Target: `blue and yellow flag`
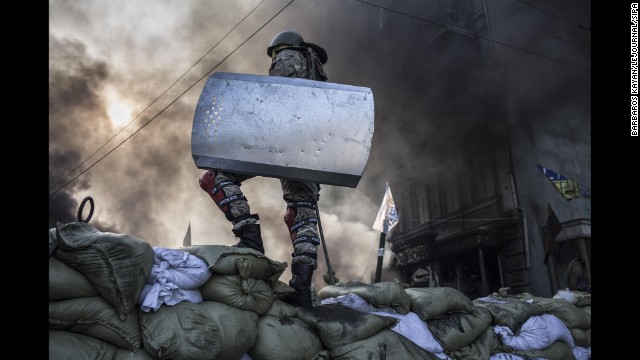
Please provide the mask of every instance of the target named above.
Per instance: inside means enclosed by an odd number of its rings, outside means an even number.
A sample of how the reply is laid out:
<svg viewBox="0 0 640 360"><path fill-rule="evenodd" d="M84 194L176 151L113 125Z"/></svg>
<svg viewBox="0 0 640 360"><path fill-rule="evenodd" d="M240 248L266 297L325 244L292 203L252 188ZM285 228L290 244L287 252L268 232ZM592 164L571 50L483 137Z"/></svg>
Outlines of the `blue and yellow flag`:
<svg viewBox="0 0 640 360"><path fill-rule="evenodd" d="M536 164L543 173L556 189L566 200L570 200L576 198L583 197L589 199L591 198L591 192L589 188L563 176L541 165Z"/></svg>

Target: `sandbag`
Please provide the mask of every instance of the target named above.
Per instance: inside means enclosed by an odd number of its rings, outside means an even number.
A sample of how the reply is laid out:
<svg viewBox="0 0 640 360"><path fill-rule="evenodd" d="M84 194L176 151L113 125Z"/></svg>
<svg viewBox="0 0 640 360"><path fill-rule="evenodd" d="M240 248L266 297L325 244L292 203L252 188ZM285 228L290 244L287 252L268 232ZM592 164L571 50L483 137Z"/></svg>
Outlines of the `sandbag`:
<svg viewBox="0 0 640 360"><path fill-rule="evenodd" d="M239 309L252 311L260 315L265 313L271 306L273 302L273 296L270 286L264 281L259 279L249 278L243 278L239 275L222 275L214 274L200 289L203 299L219 302Z"/></svg>
<svg viewBox="0 0 640 360"><path fill-rule="evenodd" d="M587 305L585 306L579 307L580 310L584 311L590 315L591 315L591 305Z"/></svg>
<svg viewBox="0 0 640 360"><path fill-rule="evenodd" d="M290 317L297 317L298 310L296 307L284 302L280 300L274 300L271 306L265 314L265 315L269 315L279 317L287 316Z"/></svg>
<svg viewBox="0 0 640 360"><path fill-rule="evenodd" d="M528 302L516 297L507 296L498 298L494 297L481 298L471 301L475 306L483 308L487 310L491 313L491 325L497 325L506 326L510 328L512 332L517 334L520 330L521 326L532 316L537 316L546 313L540 305Z"/></svg>
<svg viewBox="0 0 640 360"><path fill-rule="evenodd" d="M570 347L565 342L559 341L555 341L552 345L545 349L541 350L514 350L503 344L498 344L498 352L508 353L530 358L542 358L548 360L576 360L576 359Z"/></svg>
<svg viewBox="0 0 640 360"><path fill-rule="evenodd" d="M340 304L358 311L383 316L393 317L400 320L390 329L407 338L420 347L433 354L444 353L441 345L436 341L424 322L414 313L410 312L405 315L397 314L392 308L380 308L371 304L356 294L348 294L322 300L320 304Z"/></svg>
<svg viewBox="0 0 640 360"><path fill-rule="evenodd" d="M140 325L144 348L151 355L156 358L180 360L217 359L238 359L252 347L257 337L257 329L258 315L252 312L238 309L227 305L211 301L206 301L197 304L182 302L174 306L165 306L160 308L155 312L140 312Z"/></svg>
<svg viewBox="0 0 640 360"><path fill-rule="evenodd" d="M57 232L56 228L50 228L48 232L48 242L49 254L49 258L51 258L55 252L56 252L58 247Z"/></svg>
<svg viewBox="0 0 640 360"><path fill-rule="evenodd" d="M97 296L99 295L97 291L83 274L53 257L49 258L49 300L52 301L88 297Z"/></svg>
<svg viewBox="0 0 640 360"><path fill-rule="evenodd" d="M569 330L574 341L576 346L585 347L590 347L591 345L591 329L583 330L585 329L573 328L569 328Z"/></svg>
<svg viewBox="0 0 640 360"><path fill-rule="evenodd" d="M473 308L473 304L469 298L457 289L446 287L425 287L421 288L409 288L405 290L411 301L411 311L415 313L424 321L440 316L448 312L458 312L469 313Z"/></svg>
<svg viewBox="0 0 640 360"><path fill-rule="evenodd" d="M475 340L468 345L454 351L448 353L451 358L458 360L466 360L489 359L492 353L495 352L500 341L495 334L492 327L490 325L486 330L479 335Z"/></svg>
<svg viewBox="0 0 640 360"><path fill-rule="evenodd" d="M401 335L388 329L384 329L368 338L352 343L346 344L331 351L331 360L360 360L364 359L371 360L439 360L436 356L432 355Z"/></svg>
<svg viewBox="0 0 640 360"><path fill-rule="evenodd" d="M389 329L403 336L428 352L434 354L438 354L443 353L443 349L438 341L433 336L427 326L415 313L411 312L405 315L381 312L370 312L376 315L393 317L400 320Z"/></svg>
<svg viewBox="0 0 640 360"><path fill-rule="evenodd" d="M246 248L239 248L222 245L195 245L179 249L198 257L206 262L212 272L224 275L240 275L239 267L244 267L248 269L247 277L266 281L271 287L277 283L278 279L287 267L287 263L274 261L262 254L252 249Z"/></svg>
<svg viewBox="0 0 640 360"><path fill-rule="evenodd" d="M426 321L427 325L434 337L441 345L445 352L458 350L474 341L491 324L491 314L485 309L476 307L469 313L447 313L439 317Z"/></svg>
<svg viewBox="0 0 640 360"><path fill-rule="evenodd" d="M138 350L137 352L133 352L129 350L117 348L113 360L154 360L156 359L149 354L143 349Z"/></svg>
<svg viewBox="0 0 640 360"><path fill-rule="evenodd" d="M351 294L341 295L336 297L332 297L321 300L319 304L340 304L351 308L358 311L369 313L379 311L397 313L390 307L379 307L374 305L370 303L366 300L356 294L350 293Z"/></svg>
<svg viewBox="0 0 640 360"><path fill-rule="evenodd" d="M523 325L517 335L514 335L512 331L506 326L495 326L495 331L501 339L502 343L515 350L541 350L547 348L556 341L562 341L568 344L572 349L575 345L574 340L565 324L558 318L550 314L542 314L544 315L530 317Z"/></svg>
<svg viewBox="0 0 640 360"><path fill-rule="evenodd" d="M363 313L342 305L336 304L329 304L325 305L321 305L311 308L300 308L296 317L303 321L318 333L320 340L325 348L332 350L344 345L368 338L383 329L389 328L396 324L397 320L393 318Z"/></svg>
<svg viewBox="0 0 640 360"><path fill-rule="evenodd" d="M539 297L534 299L534 303L538 304L545 312L554 315L564 322L568 328L576 328L587 329L591 328L591 315L585 311L579 309L579 308L572 304L563 300L548 298L543 298Z"/></svg>
<svg viewBox="0 0 640 360"><path fill-rule="evenodd" d="M53 256L85 275L101 296L112 306L117 310L121 319L125 320L134 309L143 288L149 276L153 261L153 251L151 246L142 240L129 235L101 232L85 222L75 222L66 224L57 223L57 235L59 248Z"/></svg>
<svg viewBox="0 0 640 360"><path fill-rule="evenodd" d="M330 357L331 352L329 350L325 349L321 350L313 356L310 360L331 360L331 355Z"/></svg>
<svg viewBox="0 0 640 360"><path fill-rule="evenodd" d="M65 330L89 336L105 341L118 347L134 351L140 349L142 345L137 313L133 312L127 320L120 320L117 312L100 296L95 297L72 299L49 302L49 328L56 330Z"/></svg>
<svg viewBox="0 0 640 360"><path fill-rule="evenodd" d="M259 318L258 325L257 338L253 347L249 350L249 354L255 359L260 360L279 360L285 358L291 360L309 360L319 351L323 349L321 341L311 328L304 322L298 318L286 316L279 317L268 315L264 315Z"/></svg>
<svg viewBox="0 0 640 360"><path fill-rule="evenodd" d="M116 350L114 346L103 341L87 336L66 331L49 330L49 360L113 360Z"/></svg>
<svg viewBox="0 0 640 360"><path fill-rule="evenodd" d="M339 282L334 285L328 285L321 289L318 293L319 300L323 300L332 297L337 297L341 295L352 294L356 294L375 306L382 307L390 307L400 314L406 314L410 311L411 301L404 289L400 284L393 282L385 282L370 284L354 281L349 281L345 282Z"/></svg>

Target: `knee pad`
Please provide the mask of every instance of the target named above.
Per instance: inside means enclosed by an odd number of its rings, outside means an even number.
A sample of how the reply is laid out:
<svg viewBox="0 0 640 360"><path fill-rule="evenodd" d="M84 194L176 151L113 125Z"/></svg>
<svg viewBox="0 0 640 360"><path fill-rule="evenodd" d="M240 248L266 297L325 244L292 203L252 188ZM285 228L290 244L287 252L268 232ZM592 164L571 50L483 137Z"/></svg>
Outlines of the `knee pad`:
<svg viewBox="0 0 640 360"><path fill-rule="evenodd" d="M315 211L316 207L315 203L310 201L287 201L287 209L284 216L284 221L289 230L291 239L294 245L299 242L303 241L316 242L319 244L319 240L315 226L319 222ZM312 231L306 231L307 235L303 234L298 235L299 230L306 226L304 225L309 225L313 227ZM301 207L312 210L310 211L302 212L297 209Z"/></svg>
<svg viewBox="0 0 640 360"><path fill-rule="evenodd" d="M246 197L242 193L237 183L228 179L215 179L217 172L210 170L208 170L200 177L199 182L201 188L208 193L214 202L223 213L228 220L235 224L249 216L249 209ZM238 201L244 201L246 205L240 205L241 208L246 207L246 214L240 210L231 211L231 204ZM230 190L225 191L224 188L231 186Z"/></svg>

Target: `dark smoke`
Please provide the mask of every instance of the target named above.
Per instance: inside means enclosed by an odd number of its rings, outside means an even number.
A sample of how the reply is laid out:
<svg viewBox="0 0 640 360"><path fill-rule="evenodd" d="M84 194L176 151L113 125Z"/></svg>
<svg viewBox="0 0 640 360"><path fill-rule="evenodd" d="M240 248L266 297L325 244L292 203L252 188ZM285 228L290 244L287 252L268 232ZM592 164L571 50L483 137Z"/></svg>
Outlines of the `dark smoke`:
<svg viewBox="0 0 640 360"><path fill-rule="evenodd" d="M66 176L74 167L80 164L87 151L92 149L89 144L105 139L101 134L107 127L105 116L104 103L99 93L108 76L108 68L106 63L92 58L88 55L84 44L76 40L61 38L50 35L49 40L49 179L50 194L59 189L77 173ZM49 227L55 227L56 222L68 222L77 220L78 207L82 199L77 194L91 188L90 177L83 177L49 197ZM91 223L108 231L111 227L108 221L95 221ZM84 216L88 215L87 208Z"/></svg>

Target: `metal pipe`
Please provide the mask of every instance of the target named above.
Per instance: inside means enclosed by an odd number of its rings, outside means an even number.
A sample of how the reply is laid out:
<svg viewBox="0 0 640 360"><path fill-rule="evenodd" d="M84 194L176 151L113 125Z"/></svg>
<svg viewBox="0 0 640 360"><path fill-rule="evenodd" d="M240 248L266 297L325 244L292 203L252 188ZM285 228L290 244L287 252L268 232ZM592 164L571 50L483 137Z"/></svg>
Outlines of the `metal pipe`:
<svg viewBox="0 0 640 360"><path fill-rule="evenodd" d="M521 211L522 215L523 229L524 244L526 268L529 269L530 265L530 261L528 231L527 223L526 210L522 207L517 207L516 209L520 211Z"/></svg>
<svg viewBox="0 0 640 360"><path fill-rule="evenodd" d="M501 260L502 254L502 250L498 250L496 253L499 271L501 288L502 287L505 287L504 276L503 271L502 258Z"/></svg>
<svg viewBox="0 0 640 360"><path fill-rule="evenodd" d="M374 283L377 283L381 281L381 274L383 263L383 259L385 247L385 243L386 235L384 232L381 232L379 243L378 255L376 271L374 281Z"/></svg>
<svg viewBox="0 0 640 360"><path fill-rule="evenodd" d="M478 247L478 253L479 261L480 273L482 288L481 292L481 296L485 296L488 295L489 287L488 282L485 265L484 252L482 247Z"/></svg>
<svg viewBox="0 0 640 360"><path fill-rule="evenodd" d="M335 285L335 280L331 266L328 253L328 250L325 243L324 236L321 223L321 218L319 210L319 204L316 203L316 210L318 218L318 223L319 233L322 244L323 249L325 258L327 265L328 271L329 285Z"/></svg>

